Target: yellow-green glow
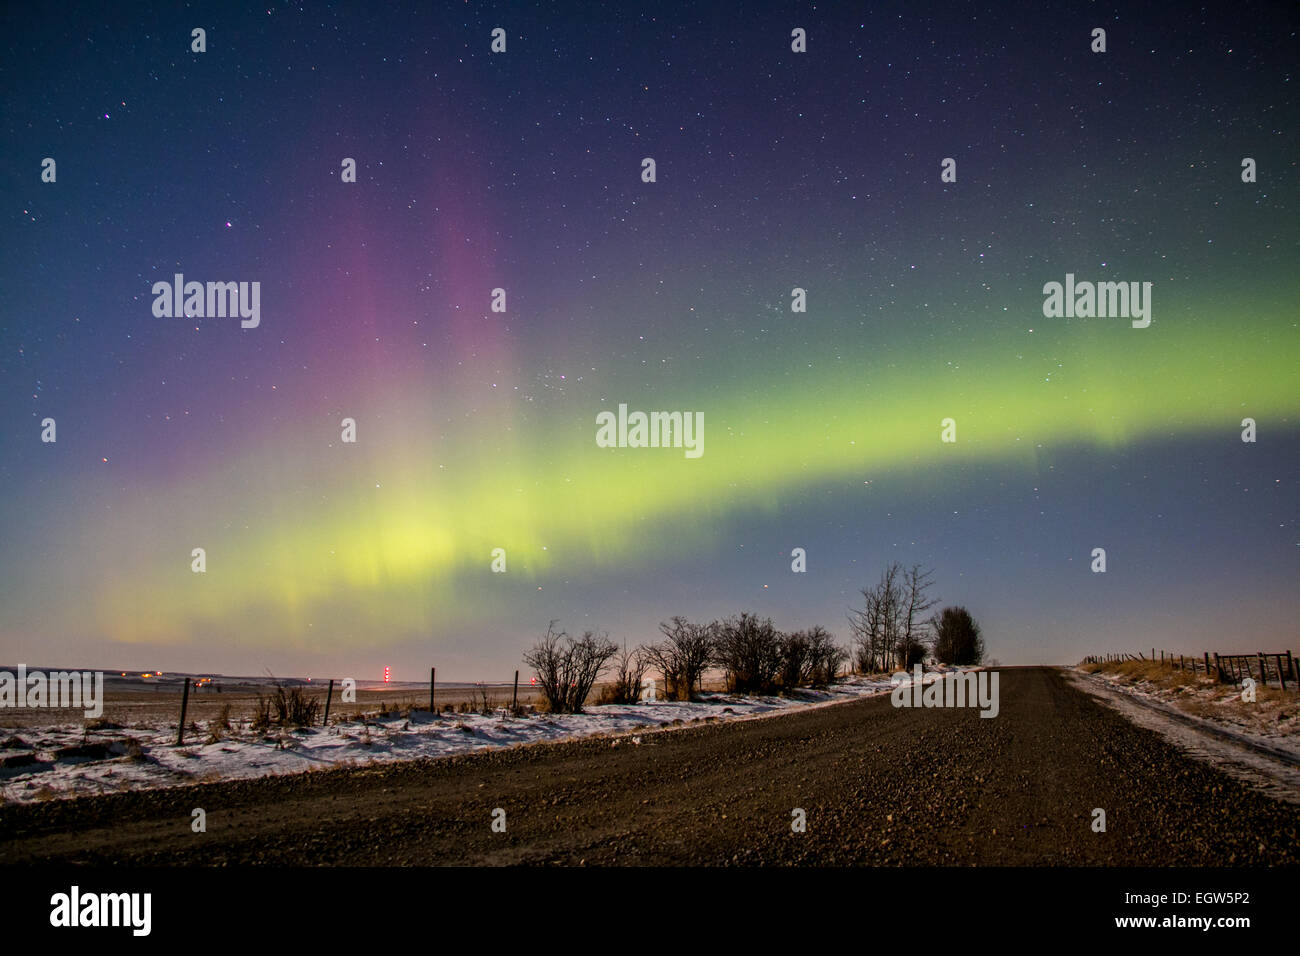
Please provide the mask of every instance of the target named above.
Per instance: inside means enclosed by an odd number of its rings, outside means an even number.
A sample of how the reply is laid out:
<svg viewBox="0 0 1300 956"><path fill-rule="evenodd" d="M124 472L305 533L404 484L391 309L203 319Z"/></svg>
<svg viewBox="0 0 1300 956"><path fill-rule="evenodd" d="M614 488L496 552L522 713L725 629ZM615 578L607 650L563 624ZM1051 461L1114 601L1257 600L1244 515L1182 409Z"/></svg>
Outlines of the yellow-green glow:
<svg viewBox="0 0 1300 956"><path fill-rule="evenodd" d="M629 565L712 546L712 530L737 509L775 510L790 491L848 477L858 481L909 471L938 475L985 460L1034 467L1037 446L1089 443L1108 450L1146 439L1208 432L1235 442L1242 417L1254 417L1263 429L1280 427L1299 410L1293 375L1300 345L1294 323L1279 317L1268 323L1195 322L1136 331L1119 319L1024 332L1013 344L962 349L957 360L939 344L900 367L873 367L869 353L856 370L829 362L782 369L720 399L701 387L674 408L705 412L704 456L689 461L679 449L600 449L594 444L596 412L622 401L645 411L664 406L609 386L609 405L556 405L498 435L487 418L451 433L429 411L436 397L406 387L385 399L382 421L362 419L358 445L329 444L320 427L287 427L219 470L183 485L147 489L148 508L128 508L89 530L86 549L113 549L115 573L92 593L97 617L117 641L182 642L196 621L220 622L234 613L272 622L288 642L309 623L320 646L357 637L330 631L330 601L364 594L384 627L365 637L379 642L394 624L418 628L494 611L489 567L493 548L506 548L510 579L543 583L552 573L591 576L612 562ZM207 548L208 573L190 574L189 547ZM940 422L956 419L957 444L940 442ZM253 476L278 475L284 484L269 487Z"/></svg>

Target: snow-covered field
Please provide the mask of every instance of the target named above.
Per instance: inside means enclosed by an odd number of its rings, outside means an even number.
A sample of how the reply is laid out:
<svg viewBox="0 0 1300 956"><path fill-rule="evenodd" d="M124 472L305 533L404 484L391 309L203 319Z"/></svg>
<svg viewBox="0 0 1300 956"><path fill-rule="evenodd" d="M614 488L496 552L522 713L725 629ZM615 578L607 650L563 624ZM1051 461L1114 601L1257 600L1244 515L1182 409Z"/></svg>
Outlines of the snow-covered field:
<svg viewBox="0 0 1300 956"><path fill-rule="evenodd" d="M491 716L465 714L433 716L423 711L296 731L258 734L236 728L207 743L213 728L205 722L184 746L175 746L175 725L107 726L87 731L80 722L18 729L0 728L0 799L21 802L236 779L449 755L562 739L609 735L612 746L636 746L642 741L639 733L709 721L749 719L889 692L889 677L855 677L824 691L802 690L797 697L752 697L711 693L698 702L643 702L633 705L592 706L582 715L531 715L513 718L504 709Z"/></svg>

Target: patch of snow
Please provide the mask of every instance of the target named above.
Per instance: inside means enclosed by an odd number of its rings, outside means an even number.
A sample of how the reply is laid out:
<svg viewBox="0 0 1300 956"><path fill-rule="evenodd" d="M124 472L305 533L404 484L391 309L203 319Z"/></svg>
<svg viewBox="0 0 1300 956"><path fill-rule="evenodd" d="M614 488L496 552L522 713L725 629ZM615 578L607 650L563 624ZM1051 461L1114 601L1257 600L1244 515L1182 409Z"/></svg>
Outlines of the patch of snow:
<svg viewBox="0 0 1300 956"><path fill-rule="evenodd" d="M855 677L822 691L802 690L792 697L709 694L694 702L644 701L632 705L593 705L584 714L511 716L503 709L491 715L467 714L433 716L425 711L287 732L224 731L220 739L208 744L209 727L200 730L182 747L176 746L175 724L87 730L80 726L62 725L8 730L0 726L0 738L9 737L0 748L0 793L6 801L23 802L238 779L436 757L550 741L605 735L630 735L629 745L644 745L651 740L646 734L704 722L758 719L890 692L891 683L883 677ZM114 756L99 760L57 755L55 751L85 743L103 743ZM36 762L25 762L20 754L34 754Z"/></svg>

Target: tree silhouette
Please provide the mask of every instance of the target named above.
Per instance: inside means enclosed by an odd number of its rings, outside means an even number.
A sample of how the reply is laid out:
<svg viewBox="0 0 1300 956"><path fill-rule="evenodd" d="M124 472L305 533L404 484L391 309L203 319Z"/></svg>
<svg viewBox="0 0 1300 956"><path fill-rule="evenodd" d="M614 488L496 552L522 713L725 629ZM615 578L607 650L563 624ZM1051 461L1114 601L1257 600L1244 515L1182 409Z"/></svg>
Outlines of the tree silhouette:
<svg viewBox="0 0 1300 956"><path fill-rule="evenodd" d="M957 665L971 665L980 663L984 659L985 649L980 627L963 606L945 607L942 612L930 619L935 637L934 647L936 658L942 663Z"/></svg>

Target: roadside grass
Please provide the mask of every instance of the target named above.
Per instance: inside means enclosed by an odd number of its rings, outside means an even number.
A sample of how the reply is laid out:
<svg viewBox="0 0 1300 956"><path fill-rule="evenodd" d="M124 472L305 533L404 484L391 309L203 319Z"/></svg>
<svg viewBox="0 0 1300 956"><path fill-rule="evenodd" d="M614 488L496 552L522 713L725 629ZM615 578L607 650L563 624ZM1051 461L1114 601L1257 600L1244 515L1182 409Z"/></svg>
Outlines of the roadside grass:
<svg viewBox="0 0 1300 956"><path fill-rule="evenodd" d="M1268 735L1291 735L1300 733L1300 694L1290 681L1286 692L1275 686L1256 685L1254 702L1243 701L1241 685L1230 682L1221 683L1203 673L1180 669L1158 661L1122 661L1081 664L1078 669L1084 673L1100 675L1114 683L1140 690L1191 715L1228 724L1256 733Z"/></svg>

